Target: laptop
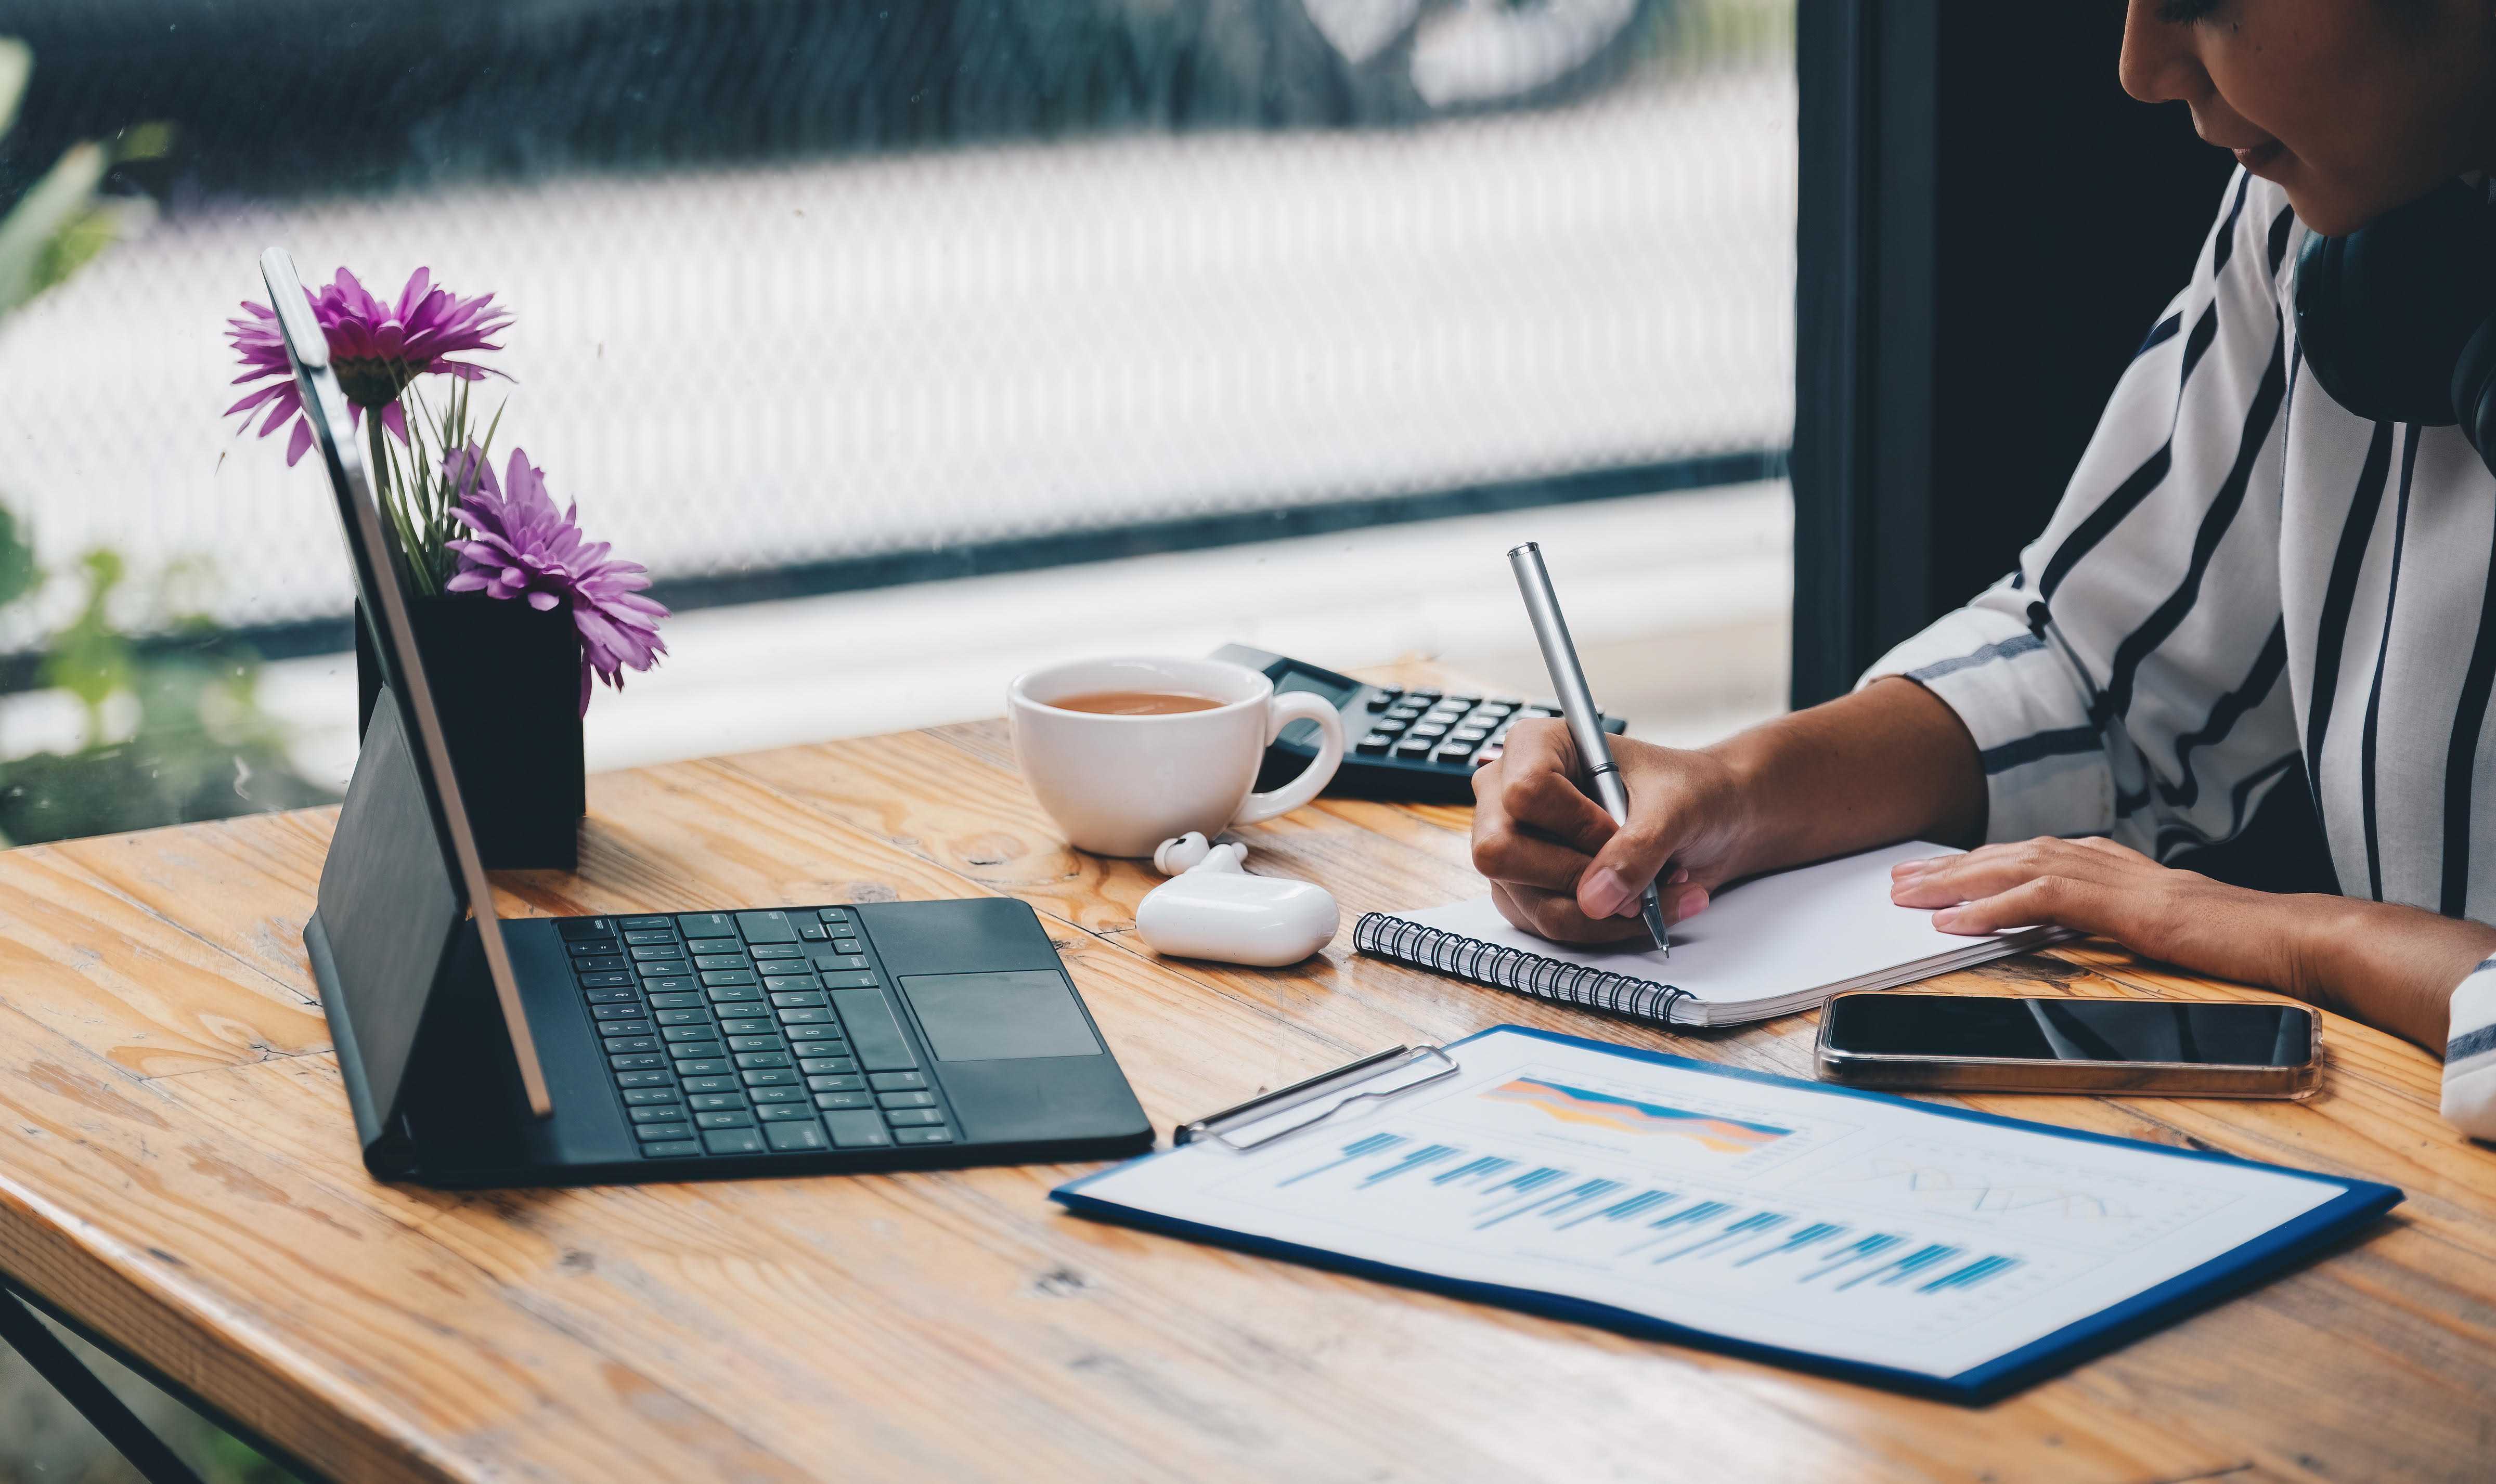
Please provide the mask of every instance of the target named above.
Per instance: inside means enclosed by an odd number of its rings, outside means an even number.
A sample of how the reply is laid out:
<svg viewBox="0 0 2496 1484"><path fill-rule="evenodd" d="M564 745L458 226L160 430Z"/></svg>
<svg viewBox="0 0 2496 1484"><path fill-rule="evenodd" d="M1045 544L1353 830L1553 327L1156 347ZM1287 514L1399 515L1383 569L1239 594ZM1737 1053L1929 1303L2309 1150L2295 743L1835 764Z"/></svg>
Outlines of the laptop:
<svg viewBox="0 0 2496 1484"><path fill-rule="evenodd" d="M1146 1118L1032 909L1011 899L805 905L498 920L411 626L392 538L381 518L326 345L289 255L271 248L261 264L338 513L388 697L374 707L303 936L369 1171L385 1180L471 1188L812 1174L1117 1157L1151 1147Z"/></svg>

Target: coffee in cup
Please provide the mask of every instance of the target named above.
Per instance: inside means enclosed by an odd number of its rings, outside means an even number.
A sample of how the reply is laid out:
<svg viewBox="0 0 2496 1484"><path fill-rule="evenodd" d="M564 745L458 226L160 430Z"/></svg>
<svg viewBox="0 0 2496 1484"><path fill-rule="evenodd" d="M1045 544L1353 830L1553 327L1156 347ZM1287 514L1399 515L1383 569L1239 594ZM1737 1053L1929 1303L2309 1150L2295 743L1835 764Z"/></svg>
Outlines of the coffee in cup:
<svg viewBox="0 0 2496 1484"><path fill-rule="evenodd" d="M1337 772L1346 745L1341 717L1326 698L1306 693L1278 694L1265 674L1226 662L1195 659L1132 658L1077 662L1040 668L1018 677L1009 689L1009 713L1017 761L1034 794L1076 849L1112 856L1148 856L1162 841L1194 830L1212 837L1226 827L1272 818L1310 801ZM1288 784L1267 792L1252 792L1267 744L1287 726L1302 718L1315 723L1321 733L1319 757Z"/></svg>

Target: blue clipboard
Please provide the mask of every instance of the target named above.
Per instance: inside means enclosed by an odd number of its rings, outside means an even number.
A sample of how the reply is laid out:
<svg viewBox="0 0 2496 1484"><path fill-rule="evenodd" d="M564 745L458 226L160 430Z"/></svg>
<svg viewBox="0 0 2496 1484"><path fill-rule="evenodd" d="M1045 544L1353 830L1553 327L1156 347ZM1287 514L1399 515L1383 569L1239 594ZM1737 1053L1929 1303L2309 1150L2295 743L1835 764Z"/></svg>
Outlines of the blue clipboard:
<svg viewBox="0 0 2496 1484"><path fill-rule="evenodd" d="M1942 1376L1745 1341L1612 1306L1540 1289L1473 1283L1336 1252L1164 1216L1086 1194L1086 1188L1137 1163L1170 1158L1176 1150L1160 1151L1073 1181L1051 1191L1052 1198L1076 1215L1592 1326L1966 1405L1992 1402L2252 1287L2368 1226L2406 1197L2400 1189L2203 1151L2181 1149L1699 1061L1513 1025L1501 1025L1448 1044L1449 1052L1492 1034L1508 1033L1644 1063L1831 1097L1901 1105L1932 1118L2011 1128L2071 1141L2152 1151L2166 1157L2262 1169L2339 1188L2340 1194L2216 1257L2044 1337L1958 1374ZM1355 1076L1395 1055L1383 1053L1181 1128L1181 1145L1222 1125L1296 1106L1332 1110L1326 1100ZM1326 1116L1322 1111L1281 1136L1288 1137ZM1397 1093L1430 1080L1421 1076Z"/></svg>

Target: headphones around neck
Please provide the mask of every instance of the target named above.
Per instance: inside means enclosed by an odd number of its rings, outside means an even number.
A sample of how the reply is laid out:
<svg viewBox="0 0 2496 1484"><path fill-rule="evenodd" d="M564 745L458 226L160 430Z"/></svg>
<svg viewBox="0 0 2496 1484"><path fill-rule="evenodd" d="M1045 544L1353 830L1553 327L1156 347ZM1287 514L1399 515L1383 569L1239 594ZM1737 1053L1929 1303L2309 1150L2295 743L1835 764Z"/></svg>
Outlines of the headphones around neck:
<svg viewBox="0 0 2496 1484"><path fill-rule="evenodd" d="M2336 402L2362 418L2437 426L2454 424L2496 474L2496 206L2489 205L2483 188L2454 180L2339 237L2311 234L2299 252L2293 292L2303 363Z"/></svg>

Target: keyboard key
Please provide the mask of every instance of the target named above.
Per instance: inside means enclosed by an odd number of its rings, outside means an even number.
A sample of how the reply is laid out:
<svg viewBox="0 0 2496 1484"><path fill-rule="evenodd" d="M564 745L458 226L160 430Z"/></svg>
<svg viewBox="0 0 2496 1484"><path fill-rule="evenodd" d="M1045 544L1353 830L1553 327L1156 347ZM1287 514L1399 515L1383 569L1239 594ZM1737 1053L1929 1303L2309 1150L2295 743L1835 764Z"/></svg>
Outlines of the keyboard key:
<svg viewBox="0 0 2496 1484"><path fill-rule="evenodd" d="M934 1106L936 1100L932 1092L927 1091L884 1092L878 1094L879 1103L886 1108L921 1108Z"/></svg>
<svg viewBox="0 0 2496 1484"><path fill-rule="evenodd" d="M709 1000L716 1004L727 1004L740 1002L755 1002L759 1009L764 995L759 985L749 983L712 986L704 990Z"/></svg>
<svg viewBox="0 0 2496 1484"><path fill-rule="evenodd" d="M943 1112L935 1108L897 1108L888 1110L885 1114L888 1124L895 1128L934 1126L943 1124Z"/></svg>
<svg viewBox="0 0 2496 1484"><path fill-rule="evenodd" d="M798 1080L798 1072L791 1067L747 1069L739 1074L747 1087L778 1086L796 1086Z"/></svg>
<svg viewBox="0 0 2496 1484"><path fill-rule="evenodd" d="M575 958L572 962L577 973L584 974L624 970L628 965L629 960L620 954L612 953Z"/></svg>
<svg viewBox="0 0 2496 1484"><path fill-rule="evenodd" d="M880 981L872 972L827 972L819 975L820 986L827 991L848 988L864 988L876 986Z"/></svg>
<svg viewBox="0 0 2496 1484"><path fill-rule="evenodd" d="M889 1002L881 989L850 989L831 992L835 1006L858 1061L868 1070L915 1069L918 1063L893 1015Z"/></svg>
<svg viewBox="0 0 2496 1484"><path fill-rule="evenodd" d="M828 1007L815 1006L779 1008L777 1012L781 1024L792 1029L792 1035L797 1027L821 1027L820 1035L839 1036L838 1028L832 1024L832 1016Z"/></svg>
<svg viewBox="0 0 2496 1484"><path fill-rule="evenodd" d="M734 1053L734 1060L741 1069L787 1067L793 1066L792 1061L787 1053L776 1049L771 1051Z"/></svg>
<svg viewBox="0 0 2496 1484"><path fill-rule="evenodd" d="M735 935L733 920L725 913L708 912L677 914L676 923L688 940L706 938L732 938Z"/></svg>
<svg viewBox="0 0 2496 1484"><path fill-rule="evenodd" d="M695 1096L688 1099L690 1107L697 1113L743 1109L746 1105L745 1098L736 1094L706 1094Z"/></svg>
<svg viewBox="0 0 2496 1484"><path fill-rule="evenodd" d="M634 1037L653 1036L653 1027L645 1018L610 1020L597 1023L597 1032L604 1036L624 1036Z"/></svg>
<svg viewBox="0 0 2496 1484"><path fill-rule="evenodd" d="M625 931L673 930L673 918L662 915L626 916L618 920L620 925Z"/></svg>
<svg viewBox="0 0 2496 1484"><path fill-rule="evenodd" d="M609 1058L609 1065L612 1069L619 1072L651 1071L662 1070L668 1066L667 1059L657 1054L615 1055Z"/></svg>
<svg viewBox="0 0 2496 1484"><path fill-rule="evenodd" d="M803 958L806 951L799 942L759 943L749 947L750 956L757 961Z"/></svg>
<svg viewBox="0 0 2496 1484"><path fill-rule="evenodd" d="M781 979L776 982L785 985L803 985L803 988L785 988L770 994L771 1004L780 1008L822 1007L828 1005L825 991L815 987L812 978L802 979Z"/></svg>
<svg viewBox="0 0 2496 1484"><path fill-rule="evenodd" d="M644 961L637 960L633 967L646 987L652 980L683 978L693 973L687 962L679 956L662 959Z"/></svg>
<svg viewBox="0 0 2496 1484"><path fill-rule="evenodd" d="M817 1151L827 1149L828 1144L825 1131L817 1123L810 1119L803 1122L777 1122L765 1125L763 1129L770 1148L776 1152Z"/></svg>
<svg viewBox="0 0 2496 1484"><path fill-rule="evenodd" d="M569 953L576 959L587 956L613 955L619 951L615 940L609 936L567 942L566 945Z"/></svg>
<svg viewBox="0 0 2496 1484"><path fill-rule="evenodd" d="M741 912L733 914L747 943L793 943L796 941L796 927L787 912L776 910Z"/></svg>
<svg viewBox="0 0 2496 1484"><path fill-rule="evenodd" d="M591 1004L611 1004L638 1003L640 998L634 990L623 988L587 990L583 992L584 1001Z"/></svg>
<svg viewBox="0 0 2496 1484"><path fill-rule="evenodd" d="M820 910L818 919L826 923L850 920L852 914L850 909L834 907Z"/></svg>
<svg viewBox="0 0 2496 1484"><path fill-rule="evenodd" d="M643 1124L635 1128L636 1137L642 1141L649 1141L691 1138L695 1131L689 1124L679 1121L671 1123Z"/></svg>
<svg viewBox="0 0 2496 1484"><path fill-rule="evenodd" d="M864 951L864 944L858 939L836 937L831 941L830 947L832 952L843 955L861 955Z"/></svg>
<svg viewBox="0 0 2496 1484"><path fill-rule="evenodd" d="M700 1008L670 1008L656 1011L652 1018L662 1027L702 1025L708 1023L708 1014Z"/></svg>
<svg viewBox="0 0 2496 1484"><path fill-rule="evenodd" d="M698 982L689 976L645 977L642 989L651 996L653 1005L663 1006L678 1003L662 997L683 996L690 997L699 991ZM696 1000L687 998L680 1003L700 1003Z"/></svg>
<svg viewBox="0 0 2496 1484"><path fill-rule="evenodd" d="M895 1129L895 1136L898 1142L905 1145L940 1144L954 1141L951 1129L939 1127Z"/></svg>
<svg viewBox="0 0 2496 1484"><path fill-rule="evenodd" d="M677 1102L681 1097L672 1086L642 1086L628 1089L623 1095L627 1105L650 1105Z"/></svg>
<svg viewBox="0 0 2496 1484"><path fill-rule="evenodd" d="M681 1122L685 1115L685 1108L675 1105L646 1105L628 1107L628 1115L635 1124L642 1124L662 1122Z"/></svg>
<svg viewBox="0 0 2496 1484"><path fill-rule="evenodd" d="M732 1036L727 1042L729 1050L733 1053L770 1051L782 1051L785 1045L776 1035Z"/></svg>
<svg viewBox="0 0 2496 1484"><path fill-rule="evenodd" d="M659 937L660 942L632 944L627 950L630 957L636 960L647 960L680 958L684 953L676 946L672 938L666 935L643 935Z"/></svg>
<svg viewBox="0 0 2496 1484"><path fill-rule="evenodd" d="M862 971L870 967L862 956L852 954L842 954L819 949L813 961L817 971L827 974L848 971Z"/></svg>
<svg viewBox="0 0 2496 1484"><path fill-rule="evenodd" d="M715 1059L727 1055L724 1045L715 1038L672 1042L664 1047L667 1053L679 1061Z"/></svg>
<svg viewBox="0 0 2496 1484"><path fill-rule="evenodd" d="M665 1039L674 1042L708 1041L717 1039L718 1032L704 1019L697 1018L693 1023L669 1025L662 1028L662 1035Z"/></svg>
<svg viewBox="0 0 2496 1484"><path fill-rule="evenodd" d="M764 1035L769 1034L773 1028L771 1020L758 1016L748 1016L745 1012L761 1010L759 1005L723 1006L720 1025L723 1034L731 1036Z"/></svg>
<svg viewBox="0 0 2496 1484"><path fill-rule="evenodd" d="M926 1089L928 1085L923 1073L916 1071L888 1071L871 1073L867 1083L877 1092L891 1092Z"/></svg>
<svg viewBox="0 0 2496 1484"><path fill-rule="evenodd" d="M636 946L667 943L671 944L676 942L674 932L664 928L653 930L633 930L628 928L623 934L624 942L629 945Z"/></svg>
<svg viewBox="0 0 2496 1484"><path fill-rule="evenodd" d="M891 1146L893 1139L879 1114L869 1111L836 1111L824 1114L824 1121L835 1146L843 1149Z"/></svg>
<svg viewBox="0 0 2496 1484"><path fill-rule="evenodd" d="M702 1152L702 1147L698 1141L687 1139L643 1144L640 1151L645 1157L664 1158L675 1158L697 1156Z"/></svg>
<svg viewBox="0 0 2496 1484"><path fill-rule="evenodd" d="M626 1071L615 1078L619 1086L628 1089L646 1089L672 1088L675 1080L671 1073L663 1070Z"/></svg>
<svg viewBox="0 0 2496 1484"><path fill-rule="evenodd" d="M617 1002L593 1005L591 1011L593 1018L598 1020L638 1019L643 1013L636 1002Z"/></svg>
<svg viewBox="0 0 2496 1484"><path fill-rule="evenodd" d="M797 1120L811 1122L816 1116L815 1110L803 1103L769 1103L759 1105L755 1111L755 1116L766 1123L779 1121Z"/></svg>
<svg viewBox="0 0 2496 1484"><path fill-rule="evenodd" d="M694 1115L694 1121L697 1127L706 1129L754 1127L755 1119L750 1112L739 1109L700 1112Z"/></svg>
<svg viewBox="0 0 2496 1484"><path fill-rule="evenodd" d="M740 953L703 953L695 955L693 962L697 970L706 971L729 970L741 970L749 967L748 960Z"/></svg>
<svg viewBox="0 0 2496 1484"><path fill-rule="evenodd" d="M723 954L741 955L743 951L742 941L733 936L704 938L688 938L687 943L688 951L695 954Z"/></svg>
<svg viewBox="0 0 2496 1484"><path fill-rule="evenodd" d="M685 1078L682 1085L688 1095L711 1095L737 1091L741 1085L735 1077L729 1075L699 1075Z"/></svg>
<svg viewBox="0 0 2496 1484"><path fill-rule="evenodd" d="M728 970L704 972L699 975L706 987L745 986L759 988L759 976L750 969Z"/></svg>
<svg viewBox="0 0 2496 1484"><path fill-rule="evenodd" d="M807 1087L816 1092L851 1092L864 1090L868 1084L861 1074L811 1074L807 1079Z"/></svg>
<svg viewBox="0 0 2496 1484"><path fill-rule="evenodd" d="M801 923L797 929L801 942L818 943L828 941L828 931L819 923Z"/></svg>
<svg viewBox="0 0 2496 1484"><path fill-rule="evenodd" d="M764 974L762 987L778 1005L825 1005L813 974ZM782 1000L781 995L801 993L814 998L800 1000Z"/></svg>
<svg viewBox="0 0 2496 1484"><path fill-rule="evenodd" d="M733 1070L732 1064L722 1058L704 1058L678 1062L675 1068L682 1076L693 1077L730 1074ZM659 1059L655 1057L648 1059L656 1064Z"/></svg>
<svg viewBox="0 0 2496 1484"><path fill-rule="evenodd" d="M649 1004L656 1009L674 1009L695 1007L703 1004L703 998L687 980L685 989L662 991L657 989L655 980L648 997Z"/></svg>
<svg viewBox="0 0 2496 1484"><path fill-rule="evenodd" d="M705 1129L702 1135L702 1142L711 1154L716 1155L762 1153L764 1147L758 1131L752 1128Z"/></svg>
<svg viewBox="0 0 2496 1484"><path fill-rule="evenodd" d="M662 1043L657 1037L645 1036L610 1036L604 1039L604 1048L609 1055L643 1053L657 1051Z"/></svg>
<svg viewBox="0 0 2496 1484"><path fill-rule="evenodd" d="M810 1075L832 1075L854 1073L858 1070L858 1063L855 1057L841 1055L807 1057L801 1060L800 1069Z"/></svg>
<svg viewBox="0 0 2496 1484"><path fill-rule="evenodd" d="M861 1091L818 1093L813 1096L816 1107L827 1110L875 1109L872 1094Z"/></svg>
<svg viewBox="0 0 2496 1484"><path fill-rule="evenodd" d="M577 975L577 982L582 989L609 988L630 988L633 983L633 977L629 973L611 972L587 973Z"/></svg>
<svg viewBox="0 0 2496 1484"><path fill-rule="evenodd" d="M603 916L555 919L555 928L560 938L568 941L591 938L612 936L615 927L613 919Z"/></svg>
<svg viewBox="0 0 2496 1484"><path fill-rule="evenodd" d="M803 1088L793 1087L767 1087L751 1089L748 1096L756 1104L786 1103L805 1103L810 1096Z"/></svg>

